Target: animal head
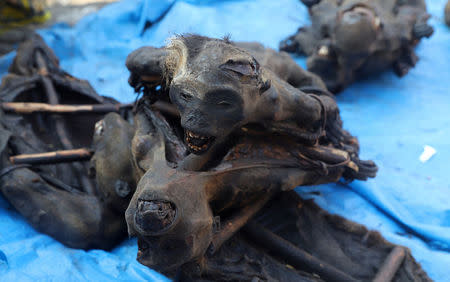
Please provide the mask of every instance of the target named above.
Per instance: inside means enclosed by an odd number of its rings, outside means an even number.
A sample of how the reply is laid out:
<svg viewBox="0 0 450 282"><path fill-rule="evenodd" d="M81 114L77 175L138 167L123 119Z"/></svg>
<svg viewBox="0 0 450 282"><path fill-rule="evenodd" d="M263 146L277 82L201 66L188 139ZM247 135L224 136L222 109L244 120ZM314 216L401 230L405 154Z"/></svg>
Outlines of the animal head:
<svg viewBox="0 0 450 282"><path fill-rule="evenodd" d="M376 42L381 26L381 20L375 8L369 5L359 4L345 7L337 13L337 18L335 30L336 34L335 39L336 48L343 52L355 54L368 54L373 51L375 40Z"/></svg>
<svg viewBox="0 0 450 282"><path fill-rule="evenodd" d="M267 87L261 77L260 65L250 54L234 45L227 39L213 39L196 35L174 37L165 48L160 49L145 47L137 50L131 54L127 60L127 65L131 72L130 84L134 85L142 77L146 70L158 70L160 74L160 79L170 97L170 101L178 109L181 119L181 125L185 133L185 141L188 148L193 154L201 154L207 151L213 143L222 141L235 130L247 122L251 111L252 104Z"/></svg>

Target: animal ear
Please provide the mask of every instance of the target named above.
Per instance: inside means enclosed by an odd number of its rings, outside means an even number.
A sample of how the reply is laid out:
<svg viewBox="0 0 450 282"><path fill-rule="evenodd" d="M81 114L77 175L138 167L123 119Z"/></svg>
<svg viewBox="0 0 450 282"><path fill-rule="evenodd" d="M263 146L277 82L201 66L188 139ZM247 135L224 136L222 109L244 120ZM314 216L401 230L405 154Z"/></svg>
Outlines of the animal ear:
<svg viewBox="0 0 450 282"><path fill-rule="evenodd" d="M239 75L242 76L256 77L259 75L259 71L260 67L258 62L254 59L249 61L249 60L244 59L240 60L236 60L230 59L225 63L219 66L219 68L226 71L230 71Z"/></svg>

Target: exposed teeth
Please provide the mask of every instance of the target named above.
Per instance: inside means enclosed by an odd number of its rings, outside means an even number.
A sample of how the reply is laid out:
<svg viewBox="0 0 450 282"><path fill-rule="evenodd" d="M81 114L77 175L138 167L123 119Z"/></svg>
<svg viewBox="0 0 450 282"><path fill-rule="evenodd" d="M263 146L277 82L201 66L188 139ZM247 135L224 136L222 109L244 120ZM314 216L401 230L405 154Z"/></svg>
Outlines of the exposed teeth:
<svg viewBox="0 0 450 282"><path fill-rule="evenodd" d="M200 135L188 130L186 130L185 139L188 147L191 151L198 152L202 151L207 149L210 143L211 143L212 137L204 136Z"/></svg>
<svg viewBox="0 0 450 282"><path fill-rule="evenodd" d="M200 139L205 140L209 137L199 135L194 133L190 131L187 131L187 133L188 137Z"/></svg>
<svg viewBox="0 0 450 282"><path fill-rule="evenodd" d="M202 150L207 148L208 144L204 144L203 146L199 147L192 144L188 143L189 148L190 148L197 151Z"/></svg>

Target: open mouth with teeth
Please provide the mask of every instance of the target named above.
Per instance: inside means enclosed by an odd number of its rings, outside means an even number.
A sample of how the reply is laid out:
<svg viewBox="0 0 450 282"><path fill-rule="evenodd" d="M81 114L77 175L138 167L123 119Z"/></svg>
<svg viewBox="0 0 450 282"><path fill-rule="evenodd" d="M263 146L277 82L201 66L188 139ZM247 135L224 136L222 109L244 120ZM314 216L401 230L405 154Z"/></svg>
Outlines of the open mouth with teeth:
<svg viewBox="0 0 450 282"><path fill-rule="evenodd" d="M195 133L189 130L185 130L185 141L190 152L194 153L195 154L201 154L207 151L211 146L215 138L216 137L210 136L206 136Z"/></svg>

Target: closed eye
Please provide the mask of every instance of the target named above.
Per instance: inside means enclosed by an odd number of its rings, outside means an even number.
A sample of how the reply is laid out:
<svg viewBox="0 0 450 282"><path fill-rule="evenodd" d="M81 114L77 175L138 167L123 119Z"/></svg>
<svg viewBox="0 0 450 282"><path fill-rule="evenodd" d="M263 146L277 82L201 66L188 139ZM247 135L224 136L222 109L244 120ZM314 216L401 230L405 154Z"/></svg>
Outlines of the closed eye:
<svg viewBox="0 0 450 282"><path fill-rule="evenodd" d="M192 95L182 92L181 94L180 92L180 96L183 100L187 101L190 101L192 99Z"/></svg>
<svg viewBox="0 0 450 282"><path fill-rule="evenodd" d="M232 103L231 103L227 101L221 101L216 104L218 105L226 107L231 106L232 106Z"/></svg>

